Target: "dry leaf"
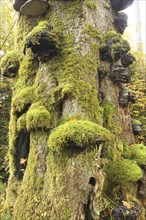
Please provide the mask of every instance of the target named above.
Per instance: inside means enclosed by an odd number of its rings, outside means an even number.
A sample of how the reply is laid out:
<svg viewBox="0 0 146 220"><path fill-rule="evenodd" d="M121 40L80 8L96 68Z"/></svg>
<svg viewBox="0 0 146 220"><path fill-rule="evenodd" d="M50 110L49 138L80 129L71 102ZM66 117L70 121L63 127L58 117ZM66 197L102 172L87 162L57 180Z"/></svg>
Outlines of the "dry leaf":
<svg viewBox="0 0 146 220"><path fill-rule="evenodd" d="M28 159L22 158L20 158L20 164L25 164L27 160Z"/></svg>
<svg viewBox="0 0 146 220"><path fill-rule="evenodd" d="M124 201L122 201L123 205L129 209L131 209L132 208L130 204L128 202Z"/></svg>

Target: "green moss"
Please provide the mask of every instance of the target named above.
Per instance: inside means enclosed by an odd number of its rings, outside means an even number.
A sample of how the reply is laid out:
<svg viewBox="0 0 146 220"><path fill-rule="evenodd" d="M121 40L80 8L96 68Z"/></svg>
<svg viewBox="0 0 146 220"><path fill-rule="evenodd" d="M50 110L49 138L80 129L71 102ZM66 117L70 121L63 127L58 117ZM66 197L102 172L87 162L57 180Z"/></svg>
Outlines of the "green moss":
<svg viewBox="0 0 146 220"><path fill-rule="evenodd" d="M1 67L2 72L7 71L9 70L7 69L13 68L17 68L18 70L19 66L19 63L20 57L18 52L14 50L7 52L3 57L1 60L0 65L0 69Z"/></svg>
<svg viewBox="0 0 146 220"><path fill-rule="evenodd" d="M59 32L54 29L50 25L48 22L49 21L40 21L37 26L33 28L31 32L26 36L26 42L30 43L30 41L34 44L40 43L39 42L39 40L42 32L48 33L48 35L49 41L57 47L59 48Z"/></svg>
<svg viewBox="0 0 146 220"><path fill-rule="evenodd" d="M102 39L102 35L100 31L98 29L97 31L97 27L96 29L92 24L88 24L82 33L86 33L87 34L91 37L96 38L94 39L101 40Z"/></svg>
<svg viewBox="0 0 146 220"><path fill-rule="evenodd" d="M22 87L27 86L31 86L33 84L34 80L34 78L36 75L38 67L38 63L36 59L33 59L32 55L31 54L27 54L27 56L23 56L23 59L20 66L18 76L19 74L19 77L17 81L15 86L16 86L17 89L22 89Z"/></svg>
<svg viewBox="0 0 146 220"><path fill-rule="evenodd" d="M132 122L132 124L137 125L142 125L142 123L138 120L134 119Z"/></svg>
<svg viewBox="0 0 146 220"><path fill-rule="evenodd" d="M116 119L115 118L115 107L113 103L109 102L105 102L102 107L103 107L103 118L104 126L107 128L112 131L112 133L118 134L121 133L121 128L118 123Z"/></svg>
<svg viewBox="0 0 146 220"><path fill-rule="evenodd" d="M36 103L32 105L26 115L26 126L28 130L34 129L36 130L40 128L45 129L49 129L51 126L51 116L50 114L44 106L40 106Z"/></svg>
<svg viewBox="0 0 146 220"><path fill-rule="evenodd" d="M88 8L92 9L96 9L96 7L97 7L95 2L91 1L86 1L85 3Z"/></svg>
<svg viewBox="0 0 146 220"><path fill-rule="evenodd" d="M137 145L130 146L126 148L124 152L124 156L129 159L133 160L139 165L146 165L146 146L145 146L142 144L135 144Z"/></svg>
<svg viewBox="0 0 146 220"><path fill-rule="evenodd" d="M12 105L14 109L15 112L19 112L23 111L23 110L27 104L32 103L33 99L34 99L33 88L31 87L27 87L23 89L19 92L19 93L15 95L12 101Z"/></svg>
<svg viewBox="0 0 146 220"><path fill-rule="evenodd" d="M22 130L26 130L26 114L24 114L20 117L19 118L17 122L17 129L18 131Z"/></svg>
<svg viewBox="0 0 146 220"><path fill-rule="evenodd" d="M115 161L110 161L106 168L106 172L108 180L113 183L120 184L126 184L130 183L135 182L140 179L141 179L143 175L142 171L138 165L132 161L127 159L123 159L123 160L117 158L117 160Z"/></svg>
<svg viewBox="0 0 146 220"><path fill-rule="evenodd" d="M81 56L80 53L76 52L73 50L66 51L65 58L63 65L63 71L58 77L59 82L62 83L69 84L67 83L72 84L72 90L69 92L73 95L71 96L76 99L81 108L83 112L85 112L87 118L96 122L99 123L102 114L102 110L99 104L97 97L98 96L96 86L95 78L93 77L93 73L97 71L98 64L96 59L95 59L97 52L97 50L91 44L91 49L86 56Z"/></svg>
<svg viewBox="0 0 146 220"><path fill-rule="evenodd" d="M89 121L77 120L73 120L59 126L55 129L54 129L50 135L48 140L48 144L49 148L55 151L61 151L68 147L72 147L72 145L77 147L86 148L91 148L91 147L96 145L99 142L103 142L108 140L109 138L110 140L110 132L104 128L94 123Z"/></svg>

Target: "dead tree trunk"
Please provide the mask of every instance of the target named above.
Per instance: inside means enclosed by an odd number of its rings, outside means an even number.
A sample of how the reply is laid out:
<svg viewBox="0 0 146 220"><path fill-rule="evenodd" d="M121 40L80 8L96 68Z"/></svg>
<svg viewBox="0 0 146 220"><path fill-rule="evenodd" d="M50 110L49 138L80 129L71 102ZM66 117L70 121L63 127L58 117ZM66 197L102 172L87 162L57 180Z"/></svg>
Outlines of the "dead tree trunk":
<svg viewBox="0 0 146 220"><path fill-rule="evenodd" d="M123 40L120 34L115 32L115 18L120 15L114 9L114 1L107 0L85 1L80 0L68 1L52 1L48 4L43 6L37 1L31 0L28 5L27 1L23 1L21 7L15 3L15 7L20 12L17 30L17 38L15 48L16 53L19 54L19 69L15 67L15 81L11 111L10 132L10 173L5 208L10 210L12 218L16 220L70 220L84 220L105 219L109 219L112 215L117 220L115 207L123 201L127 202L126 211L120 219L128 219L127 214L131 215L131 209L135 213L133 218L139 215L138 219L144 220L141 203L136 199L137 187L137 182L142 176L142 172L139 166L124 155L124 147L134 144L134 138L128 105L130 101L130 92L126 98L126 105L119 104L120 93L124 85L129 82L130 76L121 61L130 49L127 41ZM40 8L43 14L38 16ZM31 9L31 2L35 5ZM44 7L48 8L45 13ZM36 4L40 4L38 9Z"/></svg>

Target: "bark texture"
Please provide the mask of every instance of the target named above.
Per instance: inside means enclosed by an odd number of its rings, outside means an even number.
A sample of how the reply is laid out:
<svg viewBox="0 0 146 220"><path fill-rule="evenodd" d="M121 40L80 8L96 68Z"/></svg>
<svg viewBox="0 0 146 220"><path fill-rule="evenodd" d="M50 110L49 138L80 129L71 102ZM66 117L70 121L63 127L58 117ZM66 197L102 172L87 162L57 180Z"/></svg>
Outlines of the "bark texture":
<svg viewBox="0 0 146 220"><path fill-rule="evenodd" d="M113 182L110 178L110 173L106 169L110 169L110 165L106 168L109 161L123 161L123 144L127 145L134 144L134 136L132 130L131 120L128 108L124 108L119 105L119 101L120 85L112 82L109 76L112 63L100 60L99 48L103 42L104 36L110 31L114 31L114 21L116 14L112 9L110 0L103 0L87 1L75 0L73 1L50 1L51 6L45 15L38 17L25 16L19 15L19 19L17 29L17 37L15 49L20 55L20 67L17 75L15 81L11 111L10 132L10 174L5 205L5 209L11 209L11 215L14 220L86 220L102 219L102 213L110 207L114 208L117 201L126 200L133 208L135 204L139 206L141 211L137 219L144 220L143 207L136 197L137 189L137 177L133 176L128 177L128 183L117 181ZM37 26L40 32L50 27L50 33L52 30L52 41L57 49L57 53L49 57L44 61L41 56L37 57L29 46L30 40L35 43L35 33L38 33ZM28 155L24 152L18 152L19 147L17 141L22 130L29 132L30 138L29 151ZM92 129L95 125L99 125L99 139L95 141ZM108 73L103 79L99 77L99 69L105 69ZM19 178L16 163L20 163L20 168L19 172L22 172L22 178ZM85 127L84 122L92 122L91 130ZM142 177L141 169L137 166L137 176ZM75 129L71 126L77 122ZM19 145L23 145L23 139L21 144L19 140ZM54 135L58 131L60 135ZM44 22L41 27L40 21ZM25 54L22 53L25 47ZM101 131L104 126L105 130Z"/></svg>

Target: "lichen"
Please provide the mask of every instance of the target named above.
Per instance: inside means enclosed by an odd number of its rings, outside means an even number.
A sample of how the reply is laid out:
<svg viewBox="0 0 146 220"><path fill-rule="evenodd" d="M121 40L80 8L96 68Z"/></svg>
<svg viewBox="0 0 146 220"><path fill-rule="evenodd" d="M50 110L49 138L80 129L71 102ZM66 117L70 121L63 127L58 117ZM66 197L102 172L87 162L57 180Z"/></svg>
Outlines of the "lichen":
<svg viewBox="0 0 146 220"><path fill-rule="evenodd" d="M55 129L54 129L50 135L48 141L48 147L54 151L61 151L65 149L66 148L72 147L72 145L76 147L85 148L91 148L100 142L100 143L106 141L110 139L110 132L104 128L94 123L89 121L79 120L73 120L59 126Z"/></svg>
<svg viewBox="0 0 146 220"><path fill-rule="evenodd" d="M43 106L39 106L38 103L34 103L30 108L26 115L26 124L27 130L36 130L41 128L42 129L49 129L51 126L51 116L49 111Z"/></svg>
<svg viewBox="0 0 146 220"><path fill-rule="evenodd" d="M126 147L126 148L123 153L125 158L127 158L134 161L139 165L146 165L146 146L145 146L142 144L137 144L135 145Z"/></svg>
<svg viewBox="0 0 146 220"><path fill-rule="evenodd" d="M106 169L107 179L111 182L117 184L126 184L135 182L143 177L143 173L141 169L137 164L132 161L127 159L123 159L117 158L117 160L111 160L107 166Z"/></svg>

